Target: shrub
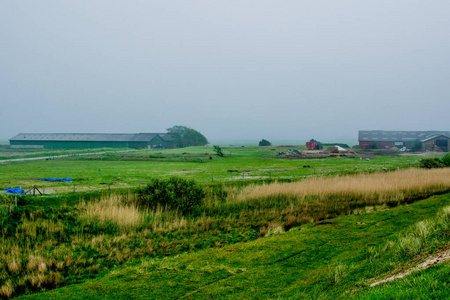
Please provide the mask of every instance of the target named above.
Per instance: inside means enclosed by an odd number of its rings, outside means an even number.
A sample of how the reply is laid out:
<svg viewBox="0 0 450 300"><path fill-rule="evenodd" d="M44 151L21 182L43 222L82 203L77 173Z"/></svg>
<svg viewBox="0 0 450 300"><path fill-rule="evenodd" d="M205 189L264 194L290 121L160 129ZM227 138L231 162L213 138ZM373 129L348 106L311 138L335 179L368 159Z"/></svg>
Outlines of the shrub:
<svg viewBox="0 0 450 300"><path fill-rule="evenodd" d="M419 163L421 168L425 168L429 169L434 168L440 168L445 166L444 162L442 161L438 158L422 158Z"/></svg>
<svg viewBox="0 0 450 300"><path fill-rule="evenodd" d="M164 210L166 209L177 210L183 214L186 214L190 212L195 208L201 205L202 201L205 197L205 193L201 187L194 180L187 180L176 177L169 178L171 179L165 180L153 179L146 187L137 190L137 201L139 206L155 209L159 206Z"/></svg>
<svg viewBox="0 0 450 300"><path fill-rule="evenodd" d="M441 160L443 164L447 167L450 167L450 152L446 154Z"/></svg>

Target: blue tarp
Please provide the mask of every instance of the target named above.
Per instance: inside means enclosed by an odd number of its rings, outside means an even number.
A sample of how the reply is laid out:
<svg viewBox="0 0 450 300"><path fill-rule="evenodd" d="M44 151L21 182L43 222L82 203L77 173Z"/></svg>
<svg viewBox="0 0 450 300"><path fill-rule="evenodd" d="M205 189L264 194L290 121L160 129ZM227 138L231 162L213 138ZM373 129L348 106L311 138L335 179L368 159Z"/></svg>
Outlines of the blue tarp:
<svg viewBox="0 0 450 300"><path fill-rule="evenodd" d="M26 194L26 192L22 189L19 187L17 188L5 188L6 192L6 193L21 194Z"/></svg>
<svg viewBox="0 0 450 300"><path fill-rule="evenodd" d="M39 179L37 180L45 181L49 181L53 182L57 181L66 182L71 182L74 180L67 178L42 178L44 179Z"/></svg>

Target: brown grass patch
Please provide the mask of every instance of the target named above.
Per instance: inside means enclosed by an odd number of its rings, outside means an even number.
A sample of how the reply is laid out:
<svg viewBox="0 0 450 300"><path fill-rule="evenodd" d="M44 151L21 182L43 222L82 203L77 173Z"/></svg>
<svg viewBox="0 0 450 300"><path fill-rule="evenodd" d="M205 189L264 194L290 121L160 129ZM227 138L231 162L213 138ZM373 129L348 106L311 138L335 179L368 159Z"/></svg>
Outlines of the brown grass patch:
<svg viewBox="0 0 450 300"><path fill-rule="evenodd" d="M0 296L3 298L10 298L12 295L14 291L14 288L12 283L11 280L9 280L1 287L0 292Z"/></svg>
<svg viewBox="0 0 450 300"><path fill-rule="evenodd" d="M113 194L101 197L100 201L96 202L92 201L88 203L83 202L80 204L80 208L85 211L84 216L90 219L102 222L111 221L115 223L120 226L130 227L139 225L143 219L144 213L140 211L136 205L132 204L127 204L123 203L119 195Z"/></svg>
<svg viewBox="0 0 450 300"><path fill-rule="evenodd" d="M289 183L277 183L258 185L251 185L246 187L235 196L235 201L246 201L250 199L264 198L274 196L290 196L303 198L307 196L321 196L345 194L355 194L361 196L379 194L381 199L384 194L389 194L391 198L397 196L399 199L404 197L404 191L426 191L432 188L443 191L450 190L450 168L428 170L422 169L411 169L403 170L387 173L363 174L352 176L338 176L330 178L309 178L299 182Z"/></svg>

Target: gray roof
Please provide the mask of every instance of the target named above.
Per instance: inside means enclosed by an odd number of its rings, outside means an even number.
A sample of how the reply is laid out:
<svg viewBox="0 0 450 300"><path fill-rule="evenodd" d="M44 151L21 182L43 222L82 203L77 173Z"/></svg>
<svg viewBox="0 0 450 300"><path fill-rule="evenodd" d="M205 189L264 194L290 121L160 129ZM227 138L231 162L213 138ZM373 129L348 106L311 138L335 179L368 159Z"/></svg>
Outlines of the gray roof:
<svg viewBox="0 0 450 300"><path fill-rule="evenodd" d="M174 142L173 136L172 138L169 134L165 133L162 133L158 134L163 140L172 142L173 140Z"/></svg>
<svg viewBox="0 0 450 300"><path fill-rule="evenodd" d="M430 138L442 135L450 137L450 131L394 131L372 130L359 130L358 140L361 141L376 142L380 141L389 142L406 142L413 141L417 139L422 141Z"/></svg>
<svg viewBox="0 0 450 300"><path fill-rule="evenodd" d="M125 142L147 142L151 140L156 136L166 135L168 134L162 133L150 133L128 134L117 134L95 133L47 133L49 134L41 133L20 133L9 140L14 141L102 141Z"/></svg>
<svg viewBox="0 0 450 300"><path fill-rule="evenodd" d="M450 139L450 135L446 136L448 135L434 135L436 136L432 136L428 138L421 140L422 142L426 142L433 139L443 137L449 139Z"/></svg>

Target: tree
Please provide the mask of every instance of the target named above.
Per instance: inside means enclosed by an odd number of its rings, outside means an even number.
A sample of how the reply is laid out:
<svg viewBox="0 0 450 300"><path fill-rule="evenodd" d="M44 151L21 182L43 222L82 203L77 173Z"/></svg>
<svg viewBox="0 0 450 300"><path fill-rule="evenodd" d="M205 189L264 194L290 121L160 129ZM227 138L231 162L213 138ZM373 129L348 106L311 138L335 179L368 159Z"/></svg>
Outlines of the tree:
<svg viewBox="0 0 450 300"><path fill-rule="evenodd" d="M220 146L214 145L213 148L214 146L214 150L219 157L224 157L224 154Z"/></svg>
<svg viewBox="0 0 450 300"><path fill-rule="evenodd" d="M273 145L267 140L263 139L259 142L259 146L269 146Z"/></svg>
<svg viewBox="0 0 450 300"><path fill-rule="evenodd" d="M411 147L412 151L421 151L422 147L422 143L419 139L415 139L412 143Z"/></svg>
<svg viewBox="0 0 450 300"><path fill-rule="evenodd" d="M168 134L173 138L175 143L177 147L199 146L203 146L208 144L208 140L199 132L191 128L184 126L174 126L167 129Z"/></svg>

